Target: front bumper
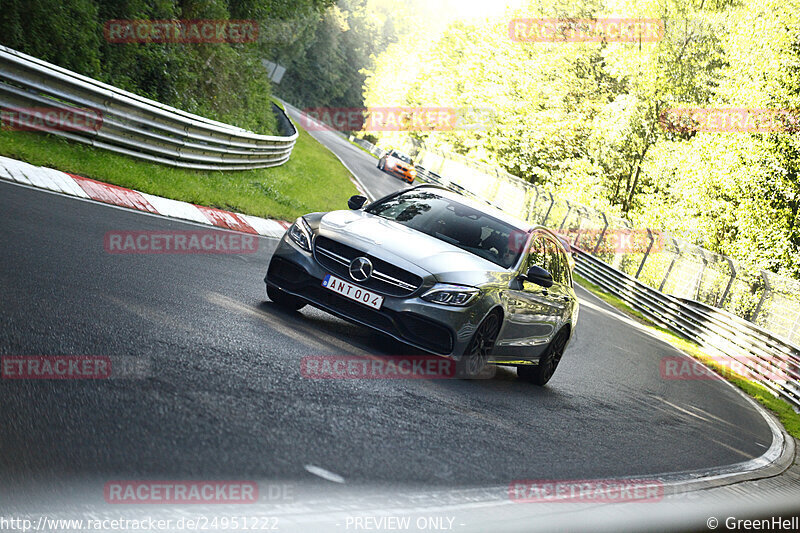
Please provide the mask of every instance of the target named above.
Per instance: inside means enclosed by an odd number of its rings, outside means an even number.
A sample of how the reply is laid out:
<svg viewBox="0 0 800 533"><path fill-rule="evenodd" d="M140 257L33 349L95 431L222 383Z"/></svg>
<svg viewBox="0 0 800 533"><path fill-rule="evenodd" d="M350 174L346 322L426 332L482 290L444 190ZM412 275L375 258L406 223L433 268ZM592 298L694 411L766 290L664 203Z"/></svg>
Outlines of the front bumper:
<svg viewBox="0 0 800 533"><path fill-rule="evenodd" d="M312 305L346 320L372 328L423 351L458 359L464 352L476 328L486 312L479 303L466 307L451 307L427 302L418 297L436 283L433 278L425 279L419 289L407 297L397 297L384 294L384 303L379 311L346 298L322 286L322 280L329 272L316 261L312 254L297 247L285 234L273 255L265 279L266 284L302 299ZM361 286L348 278L349 283Z"/></svg>

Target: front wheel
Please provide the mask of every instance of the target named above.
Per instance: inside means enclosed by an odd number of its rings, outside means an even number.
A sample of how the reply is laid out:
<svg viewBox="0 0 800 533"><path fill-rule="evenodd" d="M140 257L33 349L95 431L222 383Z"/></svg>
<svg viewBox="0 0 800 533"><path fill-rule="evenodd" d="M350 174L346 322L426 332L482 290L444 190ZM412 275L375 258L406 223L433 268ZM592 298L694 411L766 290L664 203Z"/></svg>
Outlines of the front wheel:
<svg viewBox="0 0 800 533"><path fill-rule="evenodd" d="M478 327L462 357L457 361L456 366L457 377L464 379L475 379L480 377L487 365L500 329L500 318L496 312L491 312Z"/></svg>
<svg viewBox="0 0 800 533"><path fill-rule="evenodd" d="M273 286L267 285L267 294L270 300L282 307L296 311L302 308L306 305L304 301L281 290Z"/></svg>
<svg viewBox="0 0 800 533"><path fill-rule="evenodd" d="M517 367L518 377L525 381L541 386L545 385L552 377L563 355L569 336L567 329L562 329L550 343L541 357L538 366L521 366Z"/></svg>

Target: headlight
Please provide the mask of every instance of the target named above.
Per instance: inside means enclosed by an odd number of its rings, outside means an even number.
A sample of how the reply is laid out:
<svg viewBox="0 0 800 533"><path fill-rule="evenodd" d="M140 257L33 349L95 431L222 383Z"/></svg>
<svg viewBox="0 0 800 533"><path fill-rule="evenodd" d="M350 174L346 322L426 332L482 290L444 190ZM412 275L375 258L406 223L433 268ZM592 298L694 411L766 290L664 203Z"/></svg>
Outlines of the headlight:
<svg viewBox="0 0 800 533"><path fill-rule="evenodd" d="M290 239L303 249L310 252L311 250L312 233L310 228L303 217L299 217L290 228L288 232Z"/></svg>
<svg viewBox="0 0 800 533"><path fill-rule="evenodd" d="M478 288L457 285L443 284L438 284L421 296L422 299L434 303L453 306L464 306L469 305L480 292Z"/></svg>
<svg viewBox="0 0 800 533"><path fill-rule="evenodd" d="M410 175L415 176L416 174L416 170L412 168L410 171Z"/></svg>

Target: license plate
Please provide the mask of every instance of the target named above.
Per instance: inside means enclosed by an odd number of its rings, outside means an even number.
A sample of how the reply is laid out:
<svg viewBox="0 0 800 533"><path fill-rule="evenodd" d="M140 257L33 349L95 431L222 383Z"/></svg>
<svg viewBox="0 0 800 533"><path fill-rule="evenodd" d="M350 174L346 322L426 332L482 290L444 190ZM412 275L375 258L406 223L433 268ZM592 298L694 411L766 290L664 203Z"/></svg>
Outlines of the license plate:
<svg viewBox="0 0 800 533"><path fill-rule="evenodd" d="M384 299L383 297L379 295L356 286L331 275L326 275L322 282L322 286L327 288L341 295L375 309L380 309Z"/></svg>

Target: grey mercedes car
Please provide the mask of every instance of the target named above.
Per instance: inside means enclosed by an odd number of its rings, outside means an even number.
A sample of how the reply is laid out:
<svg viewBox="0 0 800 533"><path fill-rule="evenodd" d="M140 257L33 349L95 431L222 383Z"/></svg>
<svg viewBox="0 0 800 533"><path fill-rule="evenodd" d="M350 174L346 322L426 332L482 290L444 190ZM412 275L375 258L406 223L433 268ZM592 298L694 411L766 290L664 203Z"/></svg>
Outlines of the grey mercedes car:
<svg viewBox="0 0 800 533"><path fill-rule="evenodd" d="M459 377L477 378L488 364L516 366L520 378L541 385L549 382L573 333L579 313L567 254L556 235L542 227L533 227L494 208L438 186L424 185L396 192L367 205L364 196L351 197L347 210L308 214L297 219L282 238L271 259L265 279L268 297L277 304L296 310L308 304L358 324L368 326L426 352L454 359Z"/></svg>

